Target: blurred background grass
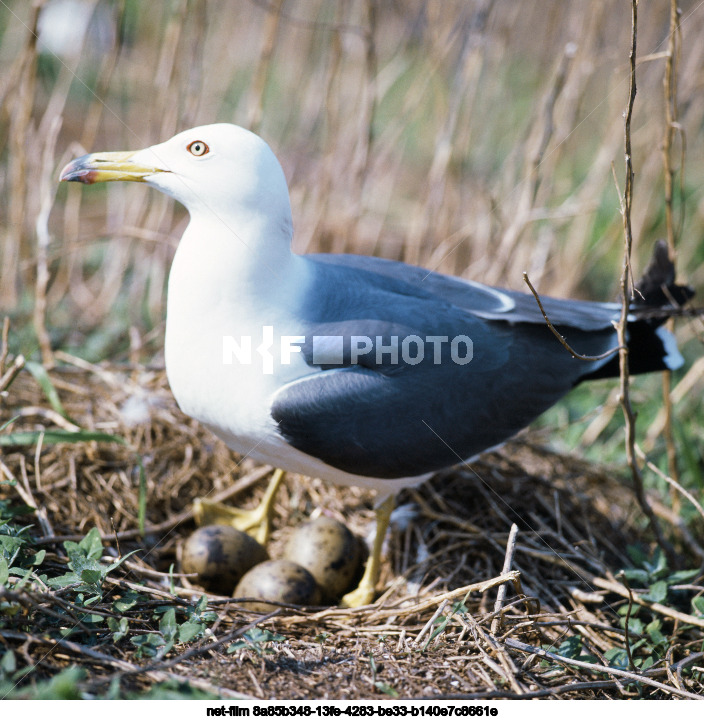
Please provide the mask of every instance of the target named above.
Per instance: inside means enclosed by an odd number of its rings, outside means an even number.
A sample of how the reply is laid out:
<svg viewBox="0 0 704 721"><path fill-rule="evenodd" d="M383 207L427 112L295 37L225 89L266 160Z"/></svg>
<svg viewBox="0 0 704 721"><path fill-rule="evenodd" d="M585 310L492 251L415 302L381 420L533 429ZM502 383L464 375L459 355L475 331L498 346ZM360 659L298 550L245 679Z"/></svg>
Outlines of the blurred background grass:
<svg viewBox="0 0 704 721"><path fill-rule="evenodd" d="M364 253L405 260L445 272L523 290L524 269L540 293L603 300L615 298L621 266L622 225L612 163L623 187L623 114L627 100L630 5L620 0L211 0L0 0L0 225L0 306L11 319L10 350L37 357L44 327L53 346L95 360L161 362L165 288L170 260L186 219L183 209L158 193L130 184L86 187L56 184L59 167L84 151L142 148L193 125L233 121L261 133L280 158L291 186L296 250ZM665 129L664 79L671 2L652 0L640 6L638 88L633 128L635 272L643 270L656 238L666 235L662 146ZM681 1L682 40L677 89L680 127L671 154L678 191L675 202L679 274L702 293L704 148L704 6L699 0ZM612 384L598 383L578 390L540 421L552 445L605 461L622 458L622 423ZM675 428L684 483L701 488L704 450L701 403L704 370L693 363L701 354L701 324L682 321L676 331L689 363L674 376ZM660 378L633 381L641 441L664 469Z"/></svg>

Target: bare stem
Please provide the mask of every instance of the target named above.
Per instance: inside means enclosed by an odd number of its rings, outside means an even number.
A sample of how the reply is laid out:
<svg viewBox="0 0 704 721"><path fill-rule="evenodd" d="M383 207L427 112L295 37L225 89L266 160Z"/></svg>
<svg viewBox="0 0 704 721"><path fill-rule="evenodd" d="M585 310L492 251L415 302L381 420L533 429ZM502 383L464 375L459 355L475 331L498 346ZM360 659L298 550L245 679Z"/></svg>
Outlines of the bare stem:
<svg viewBox="0 0 704 721"><path fill-rule="evenodd" d="M537 292L531 282L526 272L523 272L523 278L533 295L545 320L548 327L558 340L574 358L585 361L596 361L604 359L620 351L620 346L616 346L599 355L595 356L582 355L576 351L568 344L566 340L553 325L544 309L542 302Z"/></svg>
<svg viewBox="0 0 704 721"><path fill-rule="evenodd" d="M635 491L640 505L649 520L659 546L664 550L671 564L676 567L675 552L663 535L658 522L645 496L642 475L636 459L635 447L636 443L636 416L631 405L630 394L629 353L627 345L627 326L629 309L632 293L631 255L633 242L631 215L634 173L632 160L631 127L636 91L637 23L638 0L632 0L632 23L630 61L630 81L624 130L625 140L625 163L626 177L623 195L620 200L624 234L624 253L620 284L621 312L619 321L616 326L619 348L620 386L620 400L624 416L626 437L625 442L627 462L630 469Z"/></svg>
<svg viewBox="0 0 704 721"><path fill-rule="evenodd" d="M511 526L507 543L506 551L502 573L508 573L511 569L517 540L518 528L514 522ZM501 614L507 591L507 584L503 584L498 588L497 596L494 608L495 617L492 622L491 633L495 635L498 633L502 621Z"/></svg>
<svg viewBox="0 0 704 721"><path fill-rule="evenodd" d="M662 148L664 175L665 215L669 256L674 261L676 254L676 232L673 216L673 180L675 171L672 166L672 146L675 133L683 133L678 121L677 92L677 71L679 62L681 31L679 23L680 13L676 0L670 0L670 30L664 78L665 126ZM679 472L672 420L672 400L671 395L672 375L670 370L664 372L662 379L663 389L663 401L665 412L665 421L663 430L666 446L669 477L679 482ZM674 511L679 510L679 495L672 487L671 498ZM680 170L680 182L684 176L684 153ZM668 320L667 325L669 330L673 330L674 320ZM680 208L682 214L684 207L680 197ZM683 219L681 215L678 224L679 229ZM681 135L683 149L685 138Z"/></svg>

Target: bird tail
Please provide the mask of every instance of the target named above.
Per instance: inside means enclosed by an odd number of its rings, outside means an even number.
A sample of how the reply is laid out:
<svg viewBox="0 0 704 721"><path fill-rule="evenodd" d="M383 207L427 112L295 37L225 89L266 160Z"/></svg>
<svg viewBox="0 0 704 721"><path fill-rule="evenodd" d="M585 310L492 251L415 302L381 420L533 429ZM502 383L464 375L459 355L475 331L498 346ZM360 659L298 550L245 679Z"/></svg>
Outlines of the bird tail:
<svg viewBox="0 0 704 721"><path fill-rule="evenodd" d="M627 329L629 354L629 371L633 374L667 370L675 370L683 365L684 360L678 349L675 337L663 325L668 318L682 314L683 307L694 295L694 290L689 286L675 283L675 266L669 256L667 244L662 240L657 240L651 260L639 281L635 285L635 297L630 306ZM619 375L619 359L617 353L610 361L581 380L615 377Z"/></svg>
<svg viewBox="0 0 704 721"><path fill-rule="evenodd" d="M655 245L652 257L642 276L635 286L635 297L630 310L633 315L659 321L659 325L674 314L694 296L695 292L689 285L680 285L675 282L675 266L669 255L667 244L664 240L658 240Z"/></svg>

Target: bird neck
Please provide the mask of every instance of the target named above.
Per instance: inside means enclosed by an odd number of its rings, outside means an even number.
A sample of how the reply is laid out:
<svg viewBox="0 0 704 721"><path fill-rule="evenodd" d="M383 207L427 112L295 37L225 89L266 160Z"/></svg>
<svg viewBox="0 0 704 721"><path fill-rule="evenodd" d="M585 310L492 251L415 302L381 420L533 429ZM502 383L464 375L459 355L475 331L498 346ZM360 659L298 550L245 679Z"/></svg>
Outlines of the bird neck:
<svg viewBox="0 0 704 721"><path fill-rule="evenodd" d="M292 253L290 245L290 225L286 223L274 223L268 218L238 218L236 225L225 217L193 217L178 246L171 269L169 284L169 313L179 304L189 306L188 314L211 311L219 306L238 309L245 316L249 308L276 303L278 298L284 298L290 287L300 282L301 258Z"/></svg>

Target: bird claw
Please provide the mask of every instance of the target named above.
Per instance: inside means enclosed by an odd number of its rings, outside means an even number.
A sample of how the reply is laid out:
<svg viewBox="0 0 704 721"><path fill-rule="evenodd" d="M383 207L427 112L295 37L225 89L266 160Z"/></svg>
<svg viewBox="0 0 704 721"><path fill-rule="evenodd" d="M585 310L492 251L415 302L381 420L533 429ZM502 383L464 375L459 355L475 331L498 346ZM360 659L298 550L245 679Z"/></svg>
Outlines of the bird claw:
<svg viewBox="0 0 704 721"><path fill-rule="evenodd" d="M361 584L357 588L343 596L340 602L340 606L347 608L356 608L368 605L373 603L376 595L375 588L368 584Z"/></svg>
<svg viewBox="0 0 704 721"><path fill-rule="evenodd" d="M260 503L255 509L249 510L237 508L221 503L209 501L205 499L195 499L193 503L194 518L199 526L210 525L227 525L244 532L253 537L262 545L266 545L270 534L275 496L284 475L283 471L277 469L271 479L268 487Z"/></svg>
<svg viewBox="0 0 704 721"><path fill-rule="evenodd" d="M204 499L195 499L193 503L194 517L198 526L215 525L227 525L246 533L263 545L268 541L271 524L271 508L266 508L261 505L252 510L241 509L223 504L210 502Z"/></svg>

